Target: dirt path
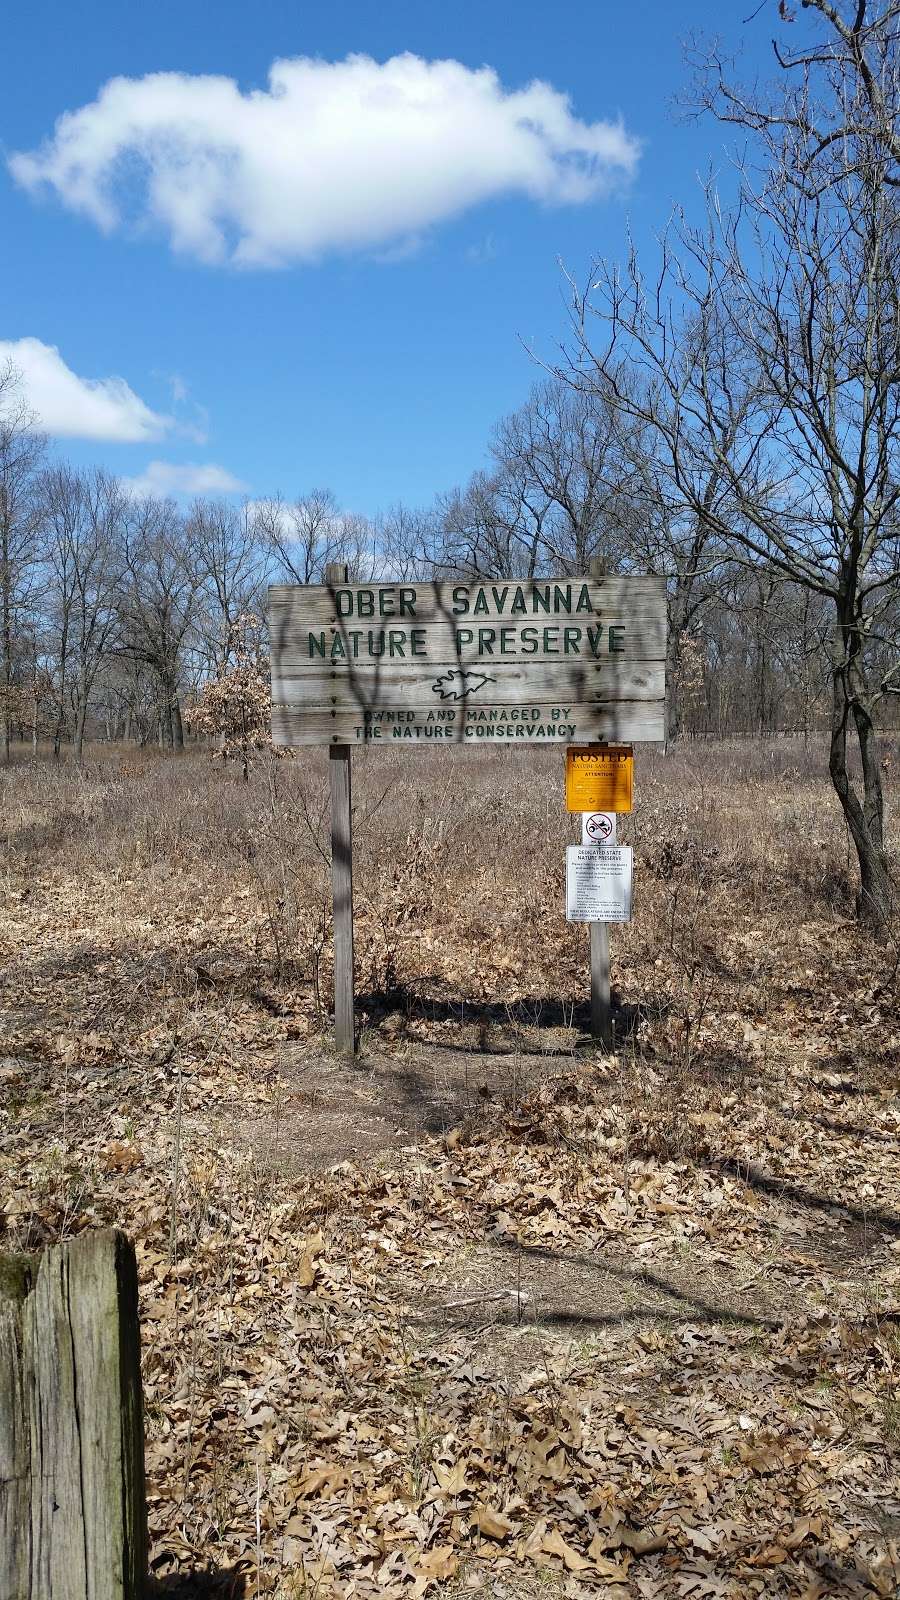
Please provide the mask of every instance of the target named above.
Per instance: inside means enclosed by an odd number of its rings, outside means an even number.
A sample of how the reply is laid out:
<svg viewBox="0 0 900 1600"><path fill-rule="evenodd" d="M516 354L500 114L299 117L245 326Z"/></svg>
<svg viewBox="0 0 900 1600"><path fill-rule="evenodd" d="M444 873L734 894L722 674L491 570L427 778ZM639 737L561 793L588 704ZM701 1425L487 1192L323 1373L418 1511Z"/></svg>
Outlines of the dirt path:
<svg viewBox="0 0 900 1600"><path fill-rule="evenodd" d="M316 1049L289 1048L282 1051L278 1069L283 1093L275 1117L266 1117L259 1130L260 1139L277 1142L279 1160L285 1168L320 1170L347 1159L370 1161L384 1153L410 1147L427 1135L441 1135L497 1106L513 1106L573 1061L572 1054L528 1053L509 1048L493 1051L401 1043L395 1053L367 1049L355 1063Z"/></svg>
<svg viewBox="0 0 900 1600"><path fill-rule="evenodd" d="M476 1341L491 1370L507 1375L535 1355L532 1335L593 1342L610 1359L628 1355L636 1337L686 1326L766 1332L803 1317L838 1288L856 1297L865 1291L868 1256L891 1242L892 1232L837 1205L822 1207L817 1196L760 1176L757 1201L767 1209L770 1241L764 1250L715 1249L703 1232L628 1248L631 1216L623 1218L622 1239L586 1240L581 1249L568 1243L522 1244L503 1215L442 1261L425 1283L397 1287L410 1296L412 1319L425 1343L454 1331ZM495 1050L399 1041L394 1051L369 1047L354 1062L314 1048L288 1047L279 1056L277 1103L241 1132L282 1174L322 1172L348 1160L368 1171L386 1161L416 1163L432 1135L452 1144L498 1122L515 1128L529 1099L560 1084L577 1100L579 1079L590 1094L596 1090L596 1058L561 1049L558 1034L548 1034L546 1051L522 1050L507 1042ZM639 1210L639 1192L629 1210Z"/></svg>

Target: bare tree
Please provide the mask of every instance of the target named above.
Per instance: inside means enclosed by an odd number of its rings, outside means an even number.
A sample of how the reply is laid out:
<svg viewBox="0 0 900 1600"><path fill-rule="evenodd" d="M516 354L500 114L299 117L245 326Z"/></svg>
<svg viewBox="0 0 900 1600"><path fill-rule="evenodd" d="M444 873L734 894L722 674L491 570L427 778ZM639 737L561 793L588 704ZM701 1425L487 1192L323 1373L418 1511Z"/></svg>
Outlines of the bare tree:
<svg viewBox="0 0 900 1600"><path fill-rule="evenodd" d="M59 622L60 704L64 703L68 674L71 669L75 717L73 740L75 759L81 762L88 711L96 678L110 651L118 629L126 504L118 481L98 468L83 474L63 465L49 470L41 480L42 513L47 535L48 565L55 578L54 610ZM57 754L60 725L57 721Z"/></svg>
<svg viewBox="0 0 900 1600"><path fill-rule="evenodd" d="M408 507L398 502L378 522L375 529L375 542L380 552L384 570L403 582L423 581L432 577L438 562L438 521L433 511Z"/></svg>
<svg viewBox="0 0 900 1600"><path fill-rule="evenodd" d="M501 473L476 472L464 488L456 488L438 498L435 509L436 531L434 554L435 576L498 577L517 571L529 576L534 572L538 551L532 537L523 557L517 508L511 505Z"/></svg>
<svg viewBox="0 0 900 1600"><path fill-rule="evenodd" d="M890 169L892 162L858 81L832 83L830 60L822 83L813 84L808 71L764 117L759 99L746 123L757 135L758 164L740 166L740 202L727 212L711 189L707 225L696 231L678 219L664 240L661 267L649 285L633 257L624 276L600 268L574 305L579 373L587 360L627 414L654 428L670 496L687 514L702 518L738 559L763 565L828 602L831 610L831 777L855 846L860 872L859 914L882 927L891 913L892 889L884 846L883 800L873 718L885 695L900 691L900 654L888 631L900 584L900 294L900 221ZM824 98L839 93L840 137L810 139L816 121L813 88ZM862 765L862 788L852 778L848 746L853 733ZM704 502L703 486L714 478L723 492L714 504ZM739 121L742 98L736 90L727 97L729 117ZM599 345L591 338L595 315L605 326ZM707 103L724 92L719 79Z"/></svg>
<svg viewBox="0 0 900 1600"><path fill-rule="evenodd" d="M548 497L541 535L556 570L583 571L599 559L608 570L638 571L667 578L667 743L677 738L680 725L678 694L682 650L694 637L703 609L722 592L728 577L729 552L716 533L716 511L721 515L729 494L726 478L713 460L695 458L690 466L695 493L691 504L672 485L656 430L648 419L653 407L646 371L620 362L613 376L581 350L568 367L557 370L557 387L570 393L569 406L553 396L554 428L541 422L537 449L530 445L527 454ZM592 290L607 288L616 296L616 278L600 263ZM582 337L588 305L570 279ZM711 317L702 331L706 340L714 335ZM685 372L691 371L692 353L686 351Z"/></svg>
<svg viewBox="0 0 900 1600"><path fill-rule="evenodd" d="M637 432L605 393L594 385L562 382L557 378L536 385L526 405L502 421L496 430L492 448L509 503L518 513L512 521L522 542L545 570L574 574L585 573L598 558L612 571L626 565L629 546L642 518L649 485Z"/></svg>
<svg viewBox="0 0 900 1600"><path fill-rule="evenodd" d="M97 698L101 705L109 737L133 741L143 748L160 732L160 691L156 674L144 659L128 653L121 643L102 669Z"/></svg>
<svg viewBox="0 0 900 1600"><path fill-rule="evenodd" d="M183 519L172 501L147 498L131 502L126 520L123 567L118 606L122 633L121 649L136 662L142 662L152 670L157 685L159 738L164 748L182 748L183 738L179 700L183 671L183 649L193 621L200 580Z"/></svg>
<svg viewBox="0 0 900 1600"><path fill-rule="evenodd" d="M584 573L599 556L612 571L625 563L629 532L633 534L641 515L640 503L646 483L641 456L630 451L619 414L592 385L578 388L556 378L537 384L525 405L499 422L491 443L492 468L474 474L465 488L455 489L438 500L434 564L445 571L485 577L514 573L528 577L550 573Z"/></svg>
<svg viewBox="0 0 900 1600"><path fill-rule="evenodd" d="M366 517L341 512L331 490L315 489L291 502L275 499L260 502L254 507L253 530L261 545L268 549L280 580L304 585L322 582L325 568L329 563L342 562L348 565L353 579L360 580L372 574L376 556L374 527Z"/></svg>
<svg viewBox="0 0 900 1600"><path fill-rule="evenodd" d="M248 613L261 614L270 552L259 544L256 517L249 506L234 507L223 500L201 500L194 501L187 518L186 531L192 554L192 565L199 583L196 627L201 641L206 672L220 678L228 667L238 620Z"/></svg>
<svg viewBox="0 0 900 1600"><path fill-rule="evenodd" d="M11 726L14 719L15 670L19 635L23 633L35 592L35 581L40 554L39 543L40 519L36 489L37 477L46 444L42 435L35 430L35 419L22 398L20 374L10 361L0 368L0 758L9 761Z"/></svg>
<svg viewBox="0 0 900 1600"><path fill-rule="evenodd" d="M74 580L74 552L77 547L82 511L81 483L78 474L68 467L60 466L48 470L42 476L40 489L41 511L45 537L45 558L48 581L45 608L46 625L53 642L55 713L53 731L54 758L59 758L66 724L69 695L70 636L75 589Z"/></svg>
<svg viewBox="0 0 900 1600"><path fill-rule="evenodd" d="M482 577L585 573L599 560L607 570L652 572L667 577L669 610L668 735L676 735L680 652L704 606L720 585L727 556L709 518L686 509L678 496L666 496L654 431L641 419L639 406L627 411L592 363L585 370L569 368L534 387L527 404L501 421L491 442L492 470L475 474L465 489L457 489L438 502L436 570ZM725 494L721 472L707 472L701 498L715 507Z"/></svg>
<svg viewBox="0 0 900 1600"><path fill-rule="evenodd" d="M721 121L768 136L776 129L804 156L803 171L835 144L841 145L844 162L877 145L882 163L882 181L892 186L900 186L900 82L897 71L897 32L900 14L898 0L799 0L816 35L794 45L796 10L782 0L769 0L769 10L776 9L781 23L790 28L771 42L778 67L800 86L779 99L734 82L719 46L696 44L689 53L697 70L691 104L711 111Z"/></svg>

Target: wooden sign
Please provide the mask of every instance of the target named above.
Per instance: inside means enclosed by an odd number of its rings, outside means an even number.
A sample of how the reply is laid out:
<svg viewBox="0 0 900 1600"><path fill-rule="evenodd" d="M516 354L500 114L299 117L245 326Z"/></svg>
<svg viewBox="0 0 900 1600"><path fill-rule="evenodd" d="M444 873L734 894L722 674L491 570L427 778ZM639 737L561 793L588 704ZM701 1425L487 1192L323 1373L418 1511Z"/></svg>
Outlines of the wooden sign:
<svg viewBox="0 0 900 1600"><path fill-rule="evenodd" d="M569 812L603 811L618 813L631 812L633 803L633 750L626 746L593 745L568 749L566 757L566 807Z"/></svg>
<svg viewBox="0 0 900 1600"><path fill-rule="evenodd" d="M664 579L652 577L610 577L598 579L451 581L412 585L330 583L319 586L273 586L269 591L273 741L278 745L316 744L501 747L600 741L661 740L664 736L666 608ZM574 809L617 809L594 799Z"/></svg>
<svg viewBox="0 0 900 1600"><path fill-rule="evenodd" d="M532 744L664 739L666 628L665 580L654 576L426 583L350 583L345 565L328 565L323 585L270 587L269 606L273 743L283 746L321 744L329 746L335 965L335 1038L339 1050L355 1050L351 771L352 746L522 748ZM605 924L591 919L592 1031L607 1043L610 1029L608 945ZM631 809L630 766L626 805L623 790L591 792L568 805L570 810L614 812Z"/></svg>

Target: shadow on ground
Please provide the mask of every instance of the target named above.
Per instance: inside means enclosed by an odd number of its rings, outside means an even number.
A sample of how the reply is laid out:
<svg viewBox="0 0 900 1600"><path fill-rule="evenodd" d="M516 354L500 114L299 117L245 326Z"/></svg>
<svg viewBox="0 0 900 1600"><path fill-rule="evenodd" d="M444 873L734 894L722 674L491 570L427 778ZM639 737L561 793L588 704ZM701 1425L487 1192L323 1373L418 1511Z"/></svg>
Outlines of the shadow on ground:
<svg viewBox="0 0 900 1600"><path fill-rule="evenodd" d="M421 1034L411 1024L451 1025L468 1035L467 1041L441 1041L442 1048L460 1052L508 1055L525 1048L549 1055L572 1056L573 1040L553 1041L553 1033L586 1034L590 1026L590 1006L587 999L575 1000L555 995L527 995L505 1003L477 1000L454 991L434 978L425 986L415 989L400 984L386 991L372 991L356 996L357 1011L366 1026L380 1031L388 1028L394 1039L411 1038L421 1044ZM659 1021L669 1015L670 1003L666 997L649 996L638 1005L623 1003L615 989L611 995L611 1019L615 1042L620 1045L635 1037L644 1021Z"/></svg>
<svg viewBox="0 0 900 1600"><path fill-rule="evenodd" d="M900 1216L877 1208L868 1208L836 1200L835 1196L824 1196L777 1176L764 1172L749 1162L739 1162L725 1158L705 1157L697 1163L708 1170L735 1177L756 1191L793 1204L800 1209L828 1214L829 1218L853 1235L861 1255L879 1243L878 1233L900 1236Z"/></svg>
<svg viewBox="0 0 900 1600"><path fill-rule="evenodd" d="M244 1600L248 1595L245 1573L237 1567L225 1569L208 1568L194 1573L185 1572L158 1579L150 1578L146 1588L146 1600Z"/></svg>
<svg viewBox="0 0 900 1600"><path fill-rule="evenodd" d="M773 1293L771 1286L715 1280L698 1262L668 1263L665 1273L612 1258L606 1251L589 1254L488 1239L449 1268L449 1282L413 1320L432 1325L462 1329L487 1326L596 1329L655 1324L670 1327L684 1325L730 1327L773 1332L780 1326L789 1310L782 1293Z"/></svg>
<svg viewBox="0 0 900 1600"><path fill-rule="evenodd" d="M284 1052L279 1070L287 1094L279 1112L278 1156L292 1166L320 1168L345 1159L371 1158L382 1151L410 1146L426 1134L441 1135L468 1119L477 1118L493 1102L513 1106L560 1065L554 1056L516 1051L480 1052L419 1043L394 1055L377 1050L356 1060L323 1055L318 1047L293 1047ZM271 1113L267 1113L261 1132L271 1124Z"/></svg>

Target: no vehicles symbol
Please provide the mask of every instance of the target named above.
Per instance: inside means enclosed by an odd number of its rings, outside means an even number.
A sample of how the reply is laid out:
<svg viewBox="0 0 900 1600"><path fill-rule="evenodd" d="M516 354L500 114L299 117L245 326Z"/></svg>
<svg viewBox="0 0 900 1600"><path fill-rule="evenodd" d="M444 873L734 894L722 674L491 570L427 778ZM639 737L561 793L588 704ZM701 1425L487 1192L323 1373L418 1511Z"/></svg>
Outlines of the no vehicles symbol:
<svg viewBox="0 0 900 1600"><path fill-rule="evenodd" d="M616 814L608 812L584 812L582 816L582 845L616 845Z"/></svg>

